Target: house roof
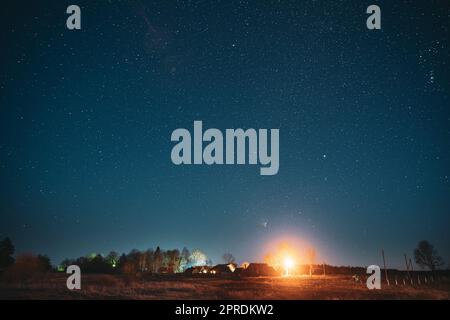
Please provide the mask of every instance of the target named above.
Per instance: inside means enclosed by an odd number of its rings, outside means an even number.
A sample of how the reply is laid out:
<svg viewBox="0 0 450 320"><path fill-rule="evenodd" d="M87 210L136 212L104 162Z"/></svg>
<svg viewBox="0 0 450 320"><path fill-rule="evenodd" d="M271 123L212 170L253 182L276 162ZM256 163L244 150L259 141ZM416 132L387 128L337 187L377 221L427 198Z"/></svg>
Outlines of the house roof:
<svg viewBox="0 0 450 320"><path fill-rule="evenodd" d="M210 269L210 271L214 271L224 273L231 273L235 270L233 269L231 264L218 264Z"/></svg>

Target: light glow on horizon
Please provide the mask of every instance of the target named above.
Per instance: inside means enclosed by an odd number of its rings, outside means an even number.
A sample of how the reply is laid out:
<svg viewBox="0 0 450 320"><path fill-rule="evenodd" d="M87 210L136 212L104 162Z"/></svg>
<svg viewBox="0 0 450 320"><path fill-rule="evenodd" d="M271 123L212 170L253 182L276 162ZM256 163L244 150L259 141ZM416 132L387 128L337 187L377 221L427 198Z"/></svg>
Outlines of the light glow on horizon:
<svg viewBox="0 0 450 320"><path fill-rule="evenodd" d="M293 268L295 264L295 262L292 257L288 256L287 255L284 259L284 267L286 272L285 275L288 276L289 276L289 270Z"/></svg>

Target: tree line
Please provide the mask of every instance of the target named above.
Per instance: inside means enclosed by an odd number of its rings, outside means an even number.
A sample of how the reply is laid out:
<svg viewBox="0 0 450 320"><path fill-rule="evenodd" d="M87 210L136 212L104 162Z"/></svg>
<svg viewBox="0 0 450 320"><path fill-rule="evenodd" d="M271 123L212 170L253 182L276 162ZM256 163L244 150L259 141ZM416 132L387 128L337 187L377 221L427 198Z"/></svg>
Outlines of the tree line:
<svg viewBox="0 0 450 320"><path fill-rule="evenodd" d="M91 273L122 273L126 274L149 273L177 273L185 271L188 267L199 265L211 265L212 261L201 250L197 249L191 251L185 247L181 251L178 249L162 250L159 246L155 249L140 250L134 249L127 254L124 253L120 255L114 250L105 256L98 254L93 254L75 259L67 259L63 260L59 267L60 271L65 270L66 267L73 264L78 265L84 272Z"/></svg>
<svg viewBox="0 0 450 320"><path fill-rule="evenodd" d="M188 268L196 266L212 265L212 262L205 253L198 249L193 250L192 252L185 247L181 251L177 249L166 250L162 250L159 246L154 249L140 250L134 249L127 253L120 254L115 251L111 251L108 255L95 254L79 257L75 259L64 259L58 267L53 267L48 256L40 254L36 255L30 254L22 254L14 256L15 248L12 242L9 238L4 238L0 243L0 274L8 269L17 273L38 272L47 272L52 270L63 271L70 265L78 265L84 272L91 273L120 273L127 274L150 273L176 273L183 272ZM432 271L440 268L444 265L444 261L432 244L425 240L419 242L417 246L414 250L414 261L423 269L427 268ZM235 259L231 253L225 253L223 257L224 263L231 263L235 264Z"/></svg>

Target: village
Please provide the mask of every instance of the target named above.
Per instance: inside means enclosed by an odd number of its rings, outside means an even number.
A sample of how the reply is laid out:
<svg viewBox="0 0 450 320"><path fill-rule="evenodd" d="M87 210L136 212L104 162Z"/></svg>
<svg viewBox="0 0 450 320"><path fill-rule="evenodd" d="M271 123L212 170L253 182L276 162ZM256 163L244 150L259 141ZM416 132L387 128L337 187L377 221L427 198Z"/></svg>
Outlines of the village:
<svg viewBox="0 0 450 320"><path fill-rule="evenodd" d="M189 275L201 275L224 276L228 276L232 275L241 276L279 276L283 274L272 267L265 263L244 263L240 266L238 266L234 263L230 263L228 264L218 264L214 266L194 266L189 268L185 270L184 274Z"/></svg>
<svg viewBox="0 0 450 320"><path fill-rule="evenodd" d="M166 250L161 248L141 250L134 249L127 253L120 254L114 251L106 255L95 253L74 259L66 259L56 266L52 265L48 256L40 254L22 253L14 255L14 248L10 240L6 238L0 242L8 265L4 265L0 271L0 298L17 299L30 295L35 298L52 299L97 299L101 298L114 299L360 299L410 298L427 299L449 299L450 274L448 270L437 270L435 263L437 256L431 261L415 260L427 264L428 270L413 270L411 261L405 257L406 270L399 270L383 265L382 272L378 272L380 283L380 290L369 290L367 283L371 276L363 266L336 266L325 263L316 263L316 254L313 248L301 250L285 243L275 246L275 250L267 252L262 261L237 263L235 258L229 251L222 256L223 263L213 264L210 258L201 250L175 249ZM417 250L424 252L430 245L425 242L420 242ZM69 282L77 278L76 273L80 276L74 282L74 286L69 286Z"/></svg>

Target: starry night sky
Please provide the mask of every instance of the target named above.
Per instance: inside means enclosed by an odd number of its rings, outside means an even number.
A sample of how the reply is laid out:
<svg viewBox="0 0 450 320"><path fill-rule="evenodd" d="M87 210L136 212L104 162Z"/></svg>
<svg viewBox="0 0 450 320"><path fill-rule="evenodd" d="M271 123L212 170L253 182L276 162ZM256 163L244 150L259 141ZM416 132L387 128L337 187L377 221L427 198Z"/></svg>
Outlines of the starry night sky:
<svg viewBox="0 0 450 320"><path fill-rule="evenodd" d="M100 1L70 1L6 1L1 7L0 94L0 237L10 236L18 252L47 253L55 264L67 257L76 257L93 252L128 251L134 248L200 248L217 263L224 252L231 251L238 260L261 261L267 244L289 236L316 246L319 261L348 265L381 264L380 250L384 247L390 267L402 267L404 252L411 256L418 240L429 239L448 263L450 259L450 49L450 11L447 1ZM204 128L280 128L280 170L276 176L259 176L259 165L174 166L170 159L172 131L179 127L193 130L193 120L202 120ZM66 30L66 7L72 3L82 7L82 31ZM382 13L382 30L369 31L366 27L366 7L378 3Z"/></svg>

